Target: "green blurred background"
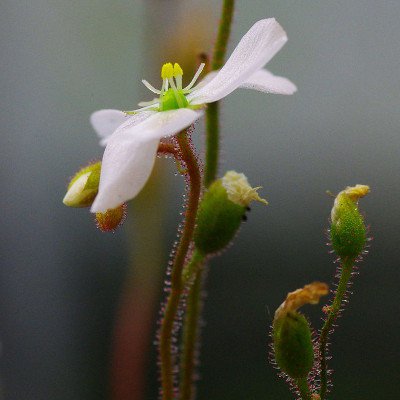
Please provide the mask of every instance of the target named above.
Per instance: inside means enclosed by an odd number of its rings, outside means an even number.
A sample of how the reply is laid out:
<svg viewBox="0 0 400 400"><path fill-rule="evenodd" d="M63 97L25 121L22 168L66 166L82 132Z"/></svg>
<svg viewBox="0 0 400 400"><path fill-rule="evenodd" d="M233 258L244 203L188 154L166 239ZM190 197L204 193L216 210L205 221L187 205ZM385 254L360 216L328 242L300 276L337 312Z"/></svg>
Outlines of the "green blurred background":
<svg viewBox="0 0 400 400"><path fill-rule="evenodd" d="M374 241L353 287L354 293L333 339L334 399L394 399L398 396L399 318L399 250L400 92L400 4L399 0L310 1L302 0L238 1L230 49L257 19L275 16L288 33L289 42L267 67L276 74L290 78L300 89L294 96L266 95L249 91L237 92L224 100L222 114L223 140L222 171L233 168L246 173L253 185L262 185L270 207L255 205L232 248L211 263L207 286L199 390L199 399L289 399L293 398L267 361L269 325L274 311L288 292L313 280L330 281L336 270L325 239L332 199L325 195L326 188L336 192L355 183L369 184L373 192L362 202ZM188 63L199 51L211 49L220 9L220 1L168 0L127 1L81 0L2 0L0 7L1 169L1 238L0 323L2 391L5 400L90 400L107 398L112 329L124 280L132 274L131 267L145 224L141 219L140 198L128 216L128 223L114 235L98 232L87 210L70 210L61 203L69 176L88 161L101 157L102 151L88 121L89 113L101 108L132 109L138 101L152 98L140 84L142 77L158 86L160 64L165 61ZM155 236L165 238L160 247L158 269L147 270L147 283L158 299L161 295L162 267L167 264L169 249L175 239L182 204L183 181L174 175L173 160L159 160L156 196L146 195L146 213L157 215ZM156 373L153 366L148 371L148 400L157 397ZM202 123L198 123L195 141L203 151ZM155 365L155 347L148 343L149 365ZM314 324L320 326L319 313L309 308ZM155 308L153 333L158 315Z"/></svg>

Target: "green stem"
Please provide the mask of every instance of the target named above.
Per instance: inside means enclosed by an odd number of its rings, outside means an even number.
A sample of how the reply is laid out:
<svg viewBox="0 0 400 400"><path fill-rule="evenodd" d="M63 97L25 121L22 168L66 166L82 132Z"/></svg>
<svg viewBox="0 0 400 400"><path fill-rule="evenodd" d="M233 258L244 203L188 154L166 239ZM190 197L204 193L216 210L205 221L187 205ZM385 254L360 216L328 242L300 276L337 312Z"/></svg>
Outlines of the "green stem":
<svg viewBox="0 0 400 400"><path fill-rule="evenodd" d="M346 258L342 260L341 273L335 296L324 324L320 333L319 344L320 360L321 364L320 381L321 381L320 396L321 400L324 400L327 393L328 379L327 356L327 349L328 339L334 323L340 311L352 272L354 262L354 258Z"/></svg>
<svg viewBox="0 0 400 400"><path fill-rule="evenodd" d="M301 397L302 400L311 400L312 398L312 394L306 378L299 378L295 380L295 382L299 390Z"/></svg>
<svg viewBox="0 0 400 400"><path fill-rule="evenodd" d="M192 257L190 261L184 268L182 274L182 281L183 286L185 286L189 283L191 279L195 277L198 271L201 267L204 260L205 256L196 249L195 249L193 253Z"/></svg>
<svg viewBox="0 0 400 400"><path fill-rule="evenodd" d="M201 296L203 279L203 269L199 267L200 260L196 265L194 272L195 276L193 283L190 288L187 300L186 313L184 323L183 340L181 366L180 400L192 400L194 397L194 386L196 362L196 354L199 335L199 323L202 306L202 300Z"/></svg>
<svg viewBox="0 0 400 400"><path fill-rule="evenodd" d="M216 179L218 170L219 146L219 102L215 102L208 105L206 112L206 148L204 182L205 186L209 187L214 180Z"/></svg>
<svg viewBox="0 0 400 400"><path fill-rule="evenodd" d="M219 23L219 27L217 39L215 44L213 57L212 64L212 70L220 69L223 65L230 34L235 3L235 0L224 0L223 5L221 18Z"/></svg>
<svg viewBox="0 0 400 400"><path fill-rule="evenodd" d="M197 160L189 142L186 132L182 132L176 137L180 148L180 155L185 163L189 177L190 186L187 206L185 214L185 221L182 233L173 264L171 274L171 290L166 303L165 311L161 325L160 336L159 352L161 367L162 395L162 400L173 400L175 395L174 390L174 368L175 358L172 353L172 342L174 331L174 326L184 286L181 278L186 256L192 239L199 200L201 192L201 176Z"/></svg>
<svg viewBox="0 0 400 400"><path fill-rule="evenodd" d="M204 184L207 187L216 179L218 167L219 149L219 105L217 101L208 105L206 112L206 158ZM235 3L234 0L224 0L217 38L214 49L213 57L211 65L211 70L215 70L220 69L223 65L224 61L231 29L233 15Z"/></svg>

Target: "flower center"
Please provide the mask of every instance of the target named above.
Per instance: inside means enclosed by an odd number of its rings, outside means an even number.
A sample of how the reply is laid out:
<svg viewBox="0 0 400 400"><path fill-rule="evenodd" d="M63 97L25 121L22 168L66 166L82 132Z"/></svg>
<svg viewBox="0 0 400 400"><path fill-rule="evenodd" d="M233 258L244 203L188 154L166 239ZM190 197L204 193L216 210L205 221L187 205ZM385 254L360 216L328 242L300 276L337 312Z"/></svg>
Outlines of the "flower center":
<svg viewBox="0 0 400 400"><path fill-rule="evenodd" d="M159 107L160 111L164 111L188 107L188 102L185 96L185 92L182 88L182 81L183 71L179 64L166 63L162 66L161 73L161 77L163 81L162 87L160 95L160 105Z"/></svg>
<svg viewBox="0 0 400 400"><path fill-rule="evenodd" d="M177 109L182 108L186 108L189 104L184 94L182 89L175 90L171 88L165 92L161 94L160 99L160 111L165 111Z"/></svg>
<svg viewBox="0 0 400 400"><path fill-rule="evenodd" d="M160 111L164 111L173 110L181 108L190 108L194 109L201 108L201 105L190 106L186 96L197 88L199 86L193 87L206 64L201 63L198 69L190 83L186 87L182 88L182 81L183 71L179 64L165 63L162 67L161 71L162 85L161 90L158 90L151 85L148 81L142 79L142 83L152 92L158 95L159 97L147 102L140 102L139 106L143 108L131 111L124 111L128 114L136 114L145 110Z"/></svg>

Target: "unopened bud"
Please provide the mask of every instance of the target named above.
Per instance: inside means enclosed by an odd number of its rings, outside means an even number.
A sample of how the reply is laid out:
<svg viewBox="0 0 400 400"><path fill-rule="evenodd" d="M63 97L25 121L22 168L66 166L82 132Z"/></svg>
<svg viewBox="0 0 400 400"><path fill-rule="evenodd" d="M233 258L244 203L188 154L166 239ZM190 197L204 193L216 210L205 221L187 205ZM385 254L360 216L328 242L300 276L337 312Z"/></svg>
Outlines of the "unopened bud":
<svg viewBox="0 0 400 400"><path fill-rule="evenodd" d="M333 248L337 255L342 258L346 257L355 258L359 255L365 246L366 238L366 229L363 217L358 210L358 200L368 194L371 189L365 185L357 185L354 187L348 187L336 196L331 213L331 224L330 235Z"/></svg>
<svg viewBox="0 0 400 400"><path fill-rule="evenodd" d="M89 207L93 202L98 192L101 168L101 162L97 162L88 165L77 172L69 183L67 192L63 200L64 204L70 207Z"/></svg>
<svg viewBox="0 0 400 400"><path fill-rule="evenodd" d="M204 195L199 207L197 218L197 225L194 234L194 241L198 250L204 254L210 254L222 250L232 241L242 222L245 218L245 214L251 201L258 201L267 204L265 200L260 198L257 192L258 188L252 188L249 184L244 174L240 174L233 171L228 171L222 179L219 179L212 183L208 190Z"/></svg>
<svg viewBox="0 0 400 400"><path fill-rule="evenodd" d="M288 294L286 299L277 310L274 317L272 334L275 359L278 367L290 377L294 379L303 378L307 377L313 366L314 362L314 355L311 331L309 323L305 317L296 310L304 304L315 304L319 302L320 297L328 294L328 287L325 283L315 282Z"/></svg>
<svg viewBox="0 0 400 400"><path fill-rule="evenodd" d="M114 232L124 222L126 215L126 205L125 203L114 209L109 209L102 213L96 213L95 215L97 226L101 231L106 232Z"/></svg>

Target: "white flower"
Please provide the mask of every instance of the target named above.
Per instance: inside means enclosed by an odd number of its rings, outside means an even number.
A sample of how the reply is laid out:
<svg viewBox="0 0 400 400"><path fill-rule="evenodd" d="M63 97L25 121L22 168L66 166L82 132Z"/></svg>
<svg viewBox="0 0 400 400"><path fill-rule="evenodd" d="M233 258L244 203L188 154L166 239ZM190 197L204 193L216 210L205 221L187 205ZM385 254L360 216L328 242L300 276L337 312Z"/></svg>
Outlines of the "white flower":
<svg viewBox="0 0 400 400"><path fill-rule="evenodd" d="M243 37L224 66L220 70L211 73L198 85L193 87L204 66L202 64L189 85L182 89L182 70L178 64L165 63L160 74L163 80L161 91L157 90L146 81L141 82L160 97L146 103L138 103L142 108L129 112L114 110L101 110L92 114L91 123L101 139L101 145L107 145L103 156L99 192L91 208L91 212L101 212L119 205L136 196L144 186L152 170L160 139L174 135L190 125L203 115L204 104L220 100L238 88L247 88L269 93L292 95L298 88L286 78L276 76L262 68L283 46L287 40L286 33L276 20L272 18L257 21Z"/></svg>

